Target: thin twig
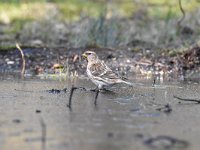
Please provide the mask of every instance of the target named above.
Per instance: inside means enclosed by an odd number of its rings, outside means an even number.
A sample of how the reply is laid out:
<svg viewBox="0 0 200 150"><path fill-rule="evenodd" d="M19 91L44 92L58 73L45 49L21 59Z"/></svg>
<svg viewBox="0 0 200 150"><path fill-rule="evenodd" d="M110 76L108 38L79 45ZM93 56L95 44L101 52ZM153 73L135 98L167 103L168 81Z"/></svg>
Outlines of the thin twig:
<svg viewBox="0 0 200 150"><path fill-rule="evenodd" d="M25 90L14 89L15 91L28 92L33 92L35 91Z"/></svg>
<svg viewBox="0 0 200 150"><path fill-rule="evenodd" d="M67 107L69 107L70 111L72 109L71 104L72 106L72 98L74 91L74 90L78 89L72 85L70 92L69 100L68 103Z"/></svg>
<svg viewBox="0 0 200 150"><path fill-rule="evenodd" d="M45 150L46 148L46 125L42 117L40 120L41 130L42 128L41 142L42 143L41 146L41 150Z"/></svg>
<svg viewBox="0 0 200 150"><path fill-rule="evenodd" d="M16 43L16 47L20 52L23 63L22 64L22 68L21 73L22 77L24 77L25 71L25 63L26 65L25 57L23 51L19 45L20 44Z"/></svg>
<svg viewBox="0 0 200 150"><path fill-rule="evenodd" d="M181 19L177 22L177 26L180 27L183 20L184 20L185 16L185 12L182 6L181 0L179 0L179 7L182 13L182 15Z"/></svg>
<svg viewBox="0 0 200 150"><path fill-rule="evenodd" d="M182 101L186 101L193 102L200 103L200 100L195 99L191 99L181 98L177 96L174 96L174 98L176 98Z"/></svg>

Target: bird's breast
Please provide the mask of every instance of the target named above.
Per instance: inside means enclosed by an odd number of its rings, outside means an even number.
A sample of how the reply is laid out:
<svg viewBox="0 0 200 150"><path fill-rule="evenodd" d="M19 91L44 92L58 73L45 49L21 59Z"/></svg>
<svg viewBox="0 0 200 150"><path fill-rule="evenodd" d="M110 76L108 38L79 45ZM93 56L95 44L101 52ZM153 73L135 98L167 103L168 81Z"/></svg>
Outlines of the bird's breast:
<svg viewBox="0 0 200 150"><path fill-rule="evenodd" d="M92 74L88 66L87 69L87 74L89 78L92 78Z"/></svg>

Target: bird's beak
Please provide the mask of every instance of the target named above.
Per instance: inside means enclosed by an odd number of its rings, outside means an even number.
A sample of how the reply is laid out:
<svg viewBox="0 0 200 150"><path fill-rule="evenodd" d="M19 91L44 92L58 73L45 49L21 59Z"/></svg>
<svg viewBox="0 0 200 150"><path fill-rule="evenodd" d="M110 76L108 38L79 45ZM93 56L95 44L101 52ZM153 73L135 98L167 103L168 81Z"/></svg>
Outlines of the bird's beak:
<svg viewBox="0 0 200 150"><path fill-rule="evenodd" d="M83 54L82 55L83 58L87 58L87 56L85 53Z"/></svg>

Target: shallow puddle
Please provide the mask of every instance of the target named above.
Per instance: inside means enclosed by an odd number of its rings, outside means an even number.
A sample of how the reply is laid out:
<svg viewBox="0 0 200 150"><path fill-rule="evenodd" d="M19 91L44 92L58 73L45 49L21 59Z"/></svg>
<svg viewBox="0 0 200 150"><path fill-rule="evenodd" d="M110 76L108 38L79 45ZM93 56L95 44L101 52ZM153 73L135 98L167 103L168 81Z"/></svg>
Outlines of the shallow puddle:
<svg viewBox="0 0 200 150"><path fill-rule="evenodd" d="M16 149L14 150L31 149L61 150L70 149L75 150L79 149L84 150L119 150L124 149L128 150L163 149L182 149L195 150L200 147L199 139L200 127L199 129L200 119L200 105L193 102L186 102L178 100L174 96L197 99L200 97L200 86L196 84L184 84L172 82L153 87L151 85L151 81L143 82L143 85L132 87L116 87L113 92L103 92L99 94L96 107L94 104L95 93L78 89L74 91L72 99L72 110L67 107L71 85L71 81L57 81L32 79L22 80L9 78L11 79L0 80L0 149ZM83 87L87 89L94 88L94 86L89 80L75 80L74 86ZM52 90L60 90L60 92L49 92ZM67 88L66 93L63 89Z"/></svg>

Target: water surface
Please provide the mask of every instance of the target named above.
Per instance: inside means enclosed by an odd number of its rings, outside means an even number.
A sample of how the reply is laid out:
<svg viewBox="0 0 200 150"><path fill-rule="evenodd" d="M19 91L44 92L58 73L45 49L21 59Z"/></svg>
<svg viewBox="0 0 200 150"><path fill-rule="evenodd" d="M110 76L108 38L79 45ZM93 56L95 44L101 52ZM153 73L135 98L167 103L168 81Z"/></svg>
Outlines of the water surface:
<svg viewBox="0 0 200 150"><path fill-rule="evenodd" d="M71 81L58 81L31 79L23 80L9 78L11 79L1 79L0 84L0 149L13 149L17 150L28 149L66 150L64 149L79 150L119 150L123 149L130 150L163 149L182 149L195 150L200 147L199 139L200 127L200 105L190 102L184 102L174 98L174 95L184 98L189 98L198 99L200 96L199 92L200 88L199 84L185 84L172 82L163 84L154 88L151 85L151 81L144 81L144 86L137 86L133 88L129 87L125 88L117 88L117 93L105 92L99 94L96 107L94 104L95 93L75 90L72 101L72 111L67 107L71 85ZM93 84L87 80L76 80L74 85L88 88L94 88ZM49 90L54 89L63 89L67 87L67 92L54 93L50 93Z"/></svg>

